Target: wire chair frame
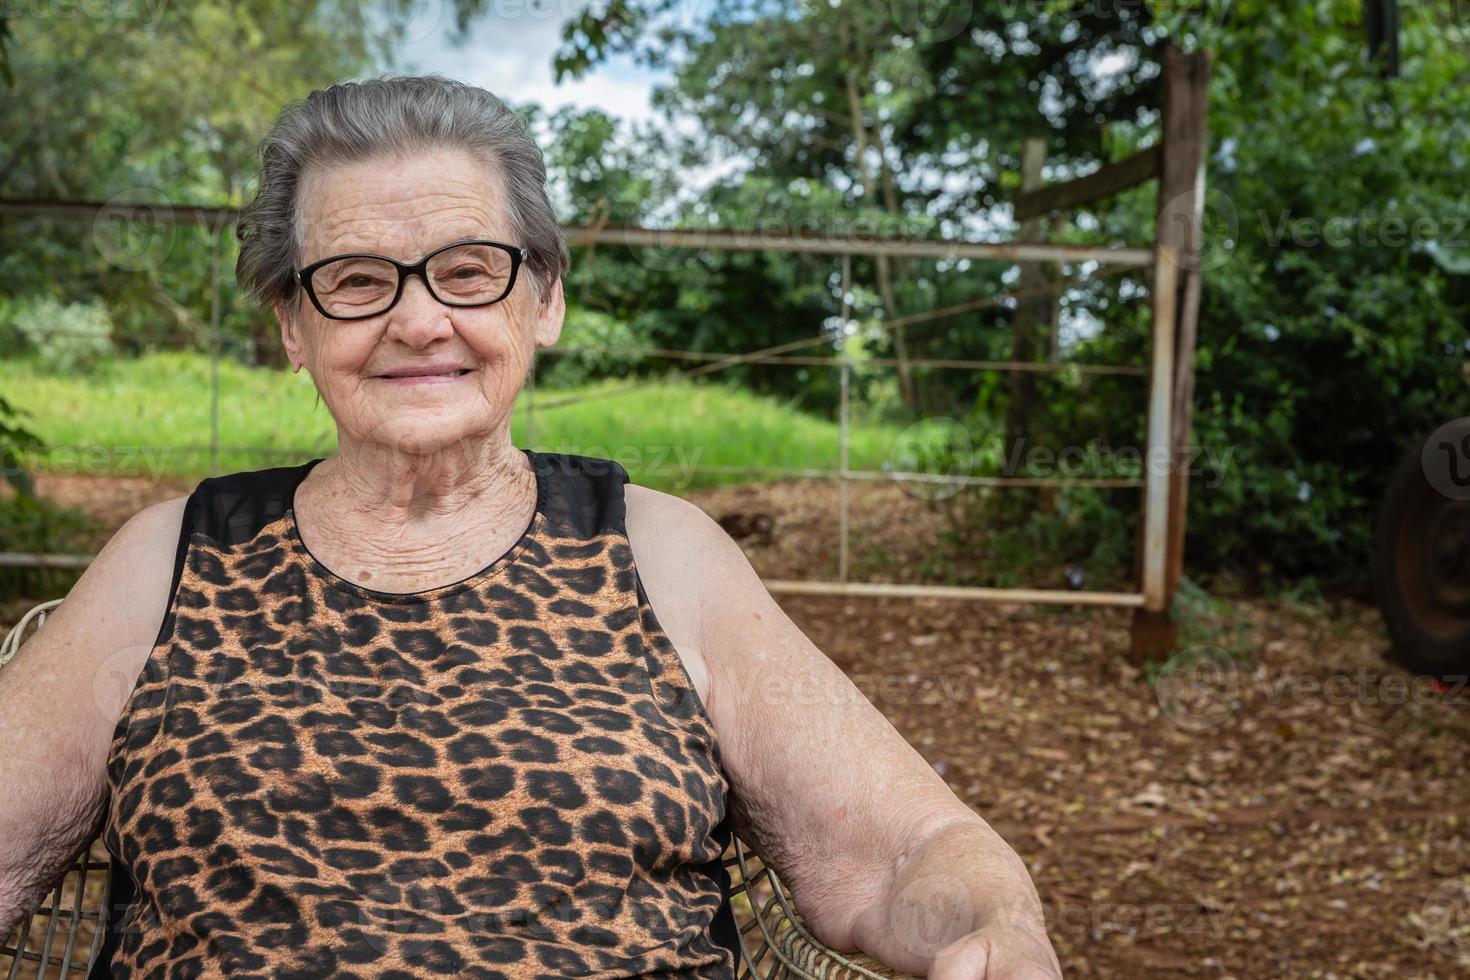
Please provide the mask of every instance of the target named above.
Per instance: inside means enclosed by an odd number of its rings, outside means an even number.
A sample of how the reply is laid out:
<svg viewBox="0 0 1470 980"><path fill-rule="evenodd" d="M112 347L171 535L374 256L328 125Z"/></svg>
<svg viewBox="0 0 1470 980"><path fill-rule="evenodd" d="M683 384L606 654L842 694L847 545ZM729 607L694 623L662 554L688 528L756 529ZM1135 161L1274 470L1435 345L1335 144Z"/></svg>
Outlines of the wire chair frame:
<svg viewBox="0 0 1470 980"><path fill-rule="evenodd" d="M807 929L787 889L777 875L751 847L735 836L723 862L732 879L729 899L737 921L742 960L737 965L737 977L807 980L852 980L856 978L877 978L881 980L903 980L911 975L895 972L863 954L844 954L828 948Z"/></svg>
<svg viewBox="0 0 1470 980"><path fill-rule="evenodd" d="M0 668L13 657L20 647L26 627L34 621L36 631L43 625L48 614L64 600L58 598L43 602L29 609L17 624L9 630L3 641L0 641Z"/></svg>
<svg viewBox="0 0 1470 980"><path fill-rule="evenodd" d="M806 928L785 885L754 849L734 835L722 861L731 879L728 899L736 920L740 949L735 976L763 980L852 980L856 978L907 978L860 954L843 954L827 948ZM40 906L25 916L14 930L0 942L0 975L6 980L41 980L53 976L60 980L79 973L85 976L101 952L105 930L102 914L109 902L110 862L98 838L79 854ZM32 607L0 642L0 668L16 655L27 632L39 630L61 599L53 599ZM84 959L76 956L84 922L94 924ZM88 893L88 878L94 872L102 872L102 887L95 900ZM38 917L45 919L45 930L38 940ZM59 952L52 952L58 941L65 944Z"/></svg>

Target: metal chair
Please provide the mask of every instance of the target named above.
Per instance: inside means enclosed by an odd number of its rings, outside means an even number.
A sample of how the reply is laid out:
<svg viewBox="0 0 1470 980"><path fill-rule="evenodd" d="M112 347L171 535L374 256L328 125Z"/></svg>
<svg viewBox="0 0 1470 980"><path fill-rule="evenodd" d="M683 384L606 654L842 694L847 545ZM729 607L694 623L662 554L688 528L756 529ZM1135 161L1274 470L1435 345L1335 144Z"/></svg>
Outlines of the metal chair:
<svg viewBox="0 0 1470 980"><path fill-rule="evenodd" d="M908 978L861 954L843 954L827 948L809 932L779 878L750 847L734 837L723 859L731 878L730 902L739 931L742 961L737 966L737 977L812 980L850 980L854 978ZM0 945L0 973L9 980L55 977L64 980L75 974L85 975L102 948L101 911L107 904L109 857L99 837L80 853L45 901L22 921ZM55 599L36 605L8 632L0 646L0 669L17 652L28 629L40 629L48 612L63 600Z"/></svg>

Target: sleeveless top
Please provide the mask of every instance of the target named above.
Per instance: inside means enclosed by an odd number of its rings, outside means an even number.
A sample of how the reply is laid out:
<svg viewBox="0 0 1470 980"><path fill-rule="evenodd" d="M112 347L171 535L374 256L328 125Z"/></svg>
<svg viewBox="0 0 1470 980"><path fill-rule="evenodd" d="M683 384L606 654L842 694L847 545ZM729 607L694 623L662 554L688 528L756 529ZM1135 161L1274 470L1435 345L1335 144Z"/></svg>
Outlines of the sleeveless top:
<svg viewBox="0 0 1470 980"><path fill-rule="evenodd" d="M320 460L205 479L187 499L167 615L114 730L106 769L110 795L103 834L112 862L109 921L94 977L491 978L732 978L740 955L722 854L730 840L729 793L713 725L638 578L625 526L623 466L610 459L526 450L537 476L537 508L518 542L490 565L460 582L416 593L382 593L348 582L321 565L305 547L294 524L293 491Z"/></svg>

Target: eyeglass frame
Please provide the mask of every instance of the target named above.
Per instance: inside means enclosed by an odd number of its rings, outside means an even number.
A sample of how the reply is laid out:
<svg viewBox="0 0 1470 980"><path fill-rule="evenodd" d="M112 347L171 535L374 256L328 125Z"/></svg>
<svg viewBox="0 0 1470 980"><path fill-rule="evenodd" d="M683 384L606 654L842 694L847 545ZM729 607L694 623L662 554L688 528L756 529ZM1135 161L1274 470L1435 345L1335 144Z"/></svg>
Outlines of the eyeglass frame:
<svg viewBox="0 0 1470 980"><path fill-rule="evenodd" d="M314 306L326 318L341 321L355 321L381 316L394 308L401 298L406 278L416 274L421 278L430 296L443 305L460 308L478 308L501 302L509 296L517 281L519 268L530 259L530 249L490 239L470 239L450 243L435 249L415 263L407 264L377 253L357 252L329 256L295 271L291 277L304 290ZM497 247L509 253L512 264L505 291L496 299L484 302L464 303L447 302L436 294L427 274L427 264L435 256L445 251L467 245L488 245ZM329 313L317 296L311 282L312 274L331 263L349 258L369 258L383 261L393 266L398 273L396 293L386 307L373 313L354 316L339 316Z"/></svg>

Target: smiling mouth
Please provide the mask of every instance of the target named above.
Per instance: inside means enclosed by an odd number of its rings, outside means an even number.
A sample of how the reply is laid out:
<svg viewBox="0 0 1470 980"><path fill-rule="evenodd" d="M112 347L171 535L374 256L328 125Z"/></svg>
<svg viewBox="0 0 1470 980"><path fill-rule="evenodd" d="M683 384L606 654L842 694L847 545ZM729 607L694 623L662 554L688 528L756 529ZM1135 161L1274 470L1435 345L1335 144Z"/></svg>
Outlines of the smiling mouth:
<svg viewBox="0 0 1470 980"><path fill-rule="evenodd" d="M390 380L405 380L417 378L434 378L457 377L470 373L470 369L460 369L451 372L433 373L405 374L396 374L380 375L375 377Z"/></svg>

